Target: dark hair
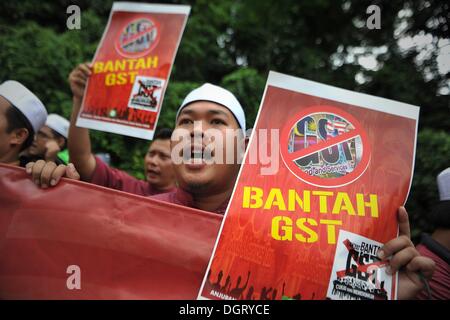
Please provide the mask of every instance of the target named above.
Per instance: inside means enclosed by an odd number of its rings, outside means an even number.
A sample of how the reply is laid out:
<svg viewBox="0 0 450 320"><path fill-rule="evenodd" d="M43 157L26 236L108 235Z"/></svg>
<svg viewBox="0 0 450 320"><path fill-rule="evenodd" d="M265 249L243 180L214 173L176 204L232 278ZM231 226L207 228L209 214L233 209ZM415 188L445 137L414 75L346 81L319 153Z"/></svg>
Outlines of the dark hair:
<svg viewBox="0 0 450 320"><path fill-rule="evenodd" d="M171 139L171 138L173 131L172 129L168 128L162 128L157 130L154 136L153 141L156 140L166 140Z"/></svg>
<svg viewBox="0 0 450 320"><path fill-rule="evenodd" d="M53 129L50 128L52 132L56 139L62 138L64 139L64 143L61 149L62 150L66 149L67 145L67 138L66 138L62 135Z"/></svg>
<svg viewBox="0 0 450 320"><path fill-rule="evenodd" d="M432 210L429 219L431 223L435 229L440 228L446 229L450 229L450 200L445 200L447 201L441 201L436 204Z"/></svg>
<svg viewBox="0 0 450 320"><path fill-rule="evenodd" d="M6 130L7 133L11 133L14 130L24 128L28 129L28 136L21 146L20 151L22 151L27 148L32 144L34 137L34 131L28 119L14 106L10 104L10 108L7 109L5 114L6 116L8 126Z"/></svg>

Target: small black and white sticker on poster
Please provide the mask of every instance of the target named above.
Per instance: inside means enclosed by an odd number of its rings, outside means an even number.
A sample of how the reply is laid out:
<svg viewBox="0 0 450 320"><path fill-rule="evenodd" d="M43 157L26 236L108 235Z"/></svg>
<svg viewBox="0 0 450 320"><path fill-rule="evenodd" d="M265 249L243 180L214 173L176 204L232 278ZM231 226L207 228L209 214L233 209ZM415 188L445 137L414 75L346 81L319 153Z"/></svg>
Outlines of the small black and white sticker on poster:
<svg viewBox="0 0 450 320"><path fill-rule="evenodd" d="M377 256L377 252L384 244L347 231L341 230L339 234L334 260L327 293L327 297L334 300L390 300L395 299L396 283L396 274L394 277L386 273L386 268L389 261L381 261Z"/></svg>
<svg viewBox="0 0 450 320"><path fill-rule="evenodd" d="M164 85L164 79L142 76L136 76L133 87L129 98L128 107L136 109L146 110L151 111L156 111L160 103L161 99L162 92Z"/></svg>

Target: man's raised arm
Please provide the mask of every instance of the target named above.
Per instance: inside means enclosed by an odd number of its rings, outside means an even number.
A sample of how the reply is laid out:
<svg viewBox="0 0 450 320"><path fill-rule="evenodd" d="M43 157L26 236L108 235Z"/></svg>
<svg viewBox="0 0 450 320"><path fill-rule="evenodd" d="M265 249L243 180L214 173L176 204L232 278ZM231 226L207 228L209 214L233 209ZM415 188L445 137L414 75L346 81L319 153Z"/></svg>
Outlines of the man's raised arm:
<svg viewBox="0 0 450 320"><path fill-rule="evenodd" d="M90 181L96 167L96 161L91 149L91 144L89 134L89 130L85 128L76 127L76 119L81 107L83 97L87 79L91 74L91 65L86 63L77 66L69 75L69 81L73 96L73 107L70 122L68 145L70 160L76 167L83 181Z"/></svg>

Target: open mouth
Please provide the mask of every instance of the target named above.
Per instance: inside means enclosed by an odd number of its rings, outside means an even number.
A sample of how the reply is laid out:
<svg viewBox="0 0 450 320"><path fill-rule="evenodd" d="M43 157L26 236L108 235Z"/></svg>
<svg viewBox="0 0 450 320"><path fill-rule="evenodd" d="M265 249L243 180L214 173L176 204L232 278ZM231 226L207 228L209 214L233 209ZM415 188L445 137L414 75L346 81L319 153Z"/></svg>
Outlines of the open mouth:
<svg viewBox="0 0 450 320"><path fill-rule="evenodd" d="M214 152L207 148L203 145L198 144L195 144L188 146L182 150L182 155L183 163L188 169L192 169L197 170L202 168L211 163L214 158Z"/></svg>
<svg viewBox="0 0 450 320"><path fill-rule="evenodd" d="M160 176L160 172L153 169L148 168L147 171L147 178L151 178L158 177Z"/></svg>
<svg viewBox="0 0 450 320"><path fill-rule="evenodd" d="M183 160L185 160L185 163L197 163L208 162L212 160L214 156L214 151L209 150L209 149L202 145L192 145L190 149L190 152L184 152L183 150Z"/></svg>

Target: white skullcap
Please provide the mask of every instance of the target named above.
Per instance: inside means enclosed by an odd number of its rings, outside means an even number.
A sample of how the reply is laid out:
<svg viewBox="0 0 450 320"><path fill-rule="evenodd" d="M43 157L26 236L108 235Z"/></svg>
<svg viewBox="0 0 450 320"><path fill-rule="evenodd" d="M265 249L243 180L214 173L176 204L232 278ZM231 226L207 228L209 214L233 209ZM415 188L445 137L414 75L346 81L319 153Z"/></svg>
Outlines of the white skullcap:
<svg viewBox="0 0 450 320"><path fill-rule="evenodd" d="M70 122L66 119L56 114L49 114L46 121L45 125L58 133L63 136L67 139L68 137L68 132L70 124Z"/></svg>
<svg viewBox="0 0 450 320"><path fill-rule="evenodd" d="M241 105L235 96L229 91L225 89L215 85L209 83L205 83L200 87L192 91L188 94L179 108L177 112L176 119L177 119L179 115L181 110L189 104L193 102L200 101L208 101L216 103L225 107L231 111L244 133L246 129L246 123L245 114L243 109Z"/></svg>
<svg viewBox="0 0 450 320"><path fill-rule="evenodd" d="M440 199L440 201L445 201L450 200L450 168L448 168L443 171L437 176L437 181Z"/></svg>
<svg viewBox="0 0 450 320"><path fill-rule="evenodd" d="M40 100L33 93L20 83L12 80L8 80L1 84L0 85L0 96L2 96L6 99L23 114L30 123L35 133L44 125L47 117L47 113L46 109Z"/></svg>

